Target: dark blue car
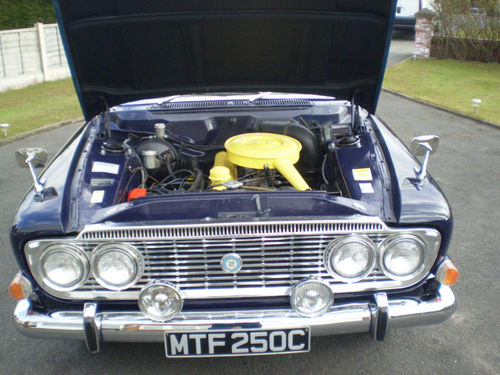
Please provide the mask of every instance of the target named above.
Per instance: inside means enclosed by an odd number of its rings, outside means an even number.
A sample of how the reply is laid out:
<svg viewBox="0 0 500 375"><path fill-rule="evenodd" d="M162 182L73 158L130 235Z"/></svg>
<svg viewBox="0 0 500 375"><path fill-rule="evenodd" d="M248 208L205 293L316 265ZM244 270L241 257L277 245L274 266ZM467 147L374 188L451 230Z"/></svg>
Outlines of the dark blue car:
<svg viewBox="0 0 500 375"><path fill-rule="evenodd" d="M459 274L446 255L452 230L452 213L439 187L426 172L430 154L437 149L437 136L417 136L412 143L412 154L375 114L396 10L393 0L361 1L280 0L215 2L211 1L54 0L55 7L75 85L86 122L39 175L34 167L45 164L48 155L40 147L18 150L18 163L29 167L35 183L19 206L11 231L12 246L20 268L9 289L18 301L14 314L17 327L31 337L84 339L89 350L96 353L105 341L162 342L168 357L247 355L304 352L309 350L311 336L365 332L382 341L389 329L442 322L454 312L456 302L450 288Z"/></svg>

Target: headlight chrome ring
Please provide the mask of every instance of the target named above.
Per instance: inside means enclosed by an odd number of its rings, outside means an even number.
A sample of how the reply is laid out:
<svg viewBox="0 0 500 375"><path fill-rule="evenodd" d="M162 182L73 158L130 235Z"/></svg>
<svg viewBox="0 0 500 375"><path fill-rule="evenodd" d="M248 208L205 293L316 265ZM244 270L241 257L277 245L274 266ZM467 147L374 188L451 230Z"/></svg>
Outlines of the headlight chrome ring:
<svg viewBox="0 0 500 375"><path fill-rule="evenodd" d="M355 235L338 238L330 243L325 250L324 263L329 273L336 279L345 282L350 283L358 281L362 279L372 271L376 263L376 253L375 246L369 238Z"/></svg>
<svg viewBox="0 0 500 375"><path fill-rule="evenodd" d="M135 284L140 278L144 270L144 261L142 255L134 246L124 243L106 243L98 246L93 250L91 260L91 267L93 275L97 282L102 286L108 289L118 291L126 289Z"/></svg>
<svg viewBox="0 0 500 375"><path fill-rule="evenodd" d="M48 247L42 252L38 266L43 283L55 290L60 291L70 291L76 289L84 283L88 278L90 266L88 258L84 250L74 245L63 243L59 244L54 244ZM73 271L73 277L70 276Z"/></svg>
<svg viewBox="0 0 500 375"><path fill-rule="evenodd" d="M426 259L426 246L420 238L414 235L409 234L393 235L386 239L381 243L379 248L380 256L380 268L389 278L396 280L407 280L411 279L420 272L425 265Z"/></svg>

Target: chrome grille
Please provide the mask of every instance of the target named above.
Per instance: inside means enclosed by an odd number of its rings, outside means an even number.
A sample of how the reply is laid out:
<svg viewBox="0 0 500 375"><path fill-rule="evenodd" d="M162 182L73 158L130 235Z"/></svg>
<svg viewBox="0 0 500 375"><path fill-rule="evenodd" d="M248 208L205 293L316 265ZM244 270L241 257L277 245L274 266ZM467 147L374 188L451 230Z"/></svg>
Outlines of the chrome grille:
<svg viewBox="0 0 500 375"><path fill-rule="evenodd" d="M145 272L139 283L133 289L139 289L145 284L156 279L168 280L175 283L181 290L196 289L260 287L273 286L282 286L286 287L306 277L313 276L327 279L331 278L323 265L323 251L327 244L338 236L334 235L302 236L293 236L288 236L253 238L189 239L145 241L126 241L142 251L145 261ZM241 271L234 275L226 273L221 269L220 262L223 255L234 252L241 256L243 263ZM89 251L99 243L80 244ZM378 243L380 236L375 235L371 238ZM94 285L87 285L92 288L101 287Z"/></svg>
<svg viewBox="0 0 500 375"><path fill-rule="evenodd" d="M124 291L110 291L99 285L91 276L85 284L75 291L51 293L63 298L82 299L92 298L103 299L137 299L142 287L153 280L165 280L175 283L186 298L204 298L288 295L293 284L307 277L318 277L330 283L335 294L382 288L393 288L401 286L401 282L390 280L377 268L362 281L349 284L332 278L323 264L323 254L327 244L338 237L353 233L368 236L376 245L398 230L390 229L379 222L316 221L292 222L271 222L182 225L113 228L102 226L89 226L75 239L68 240L87 251L89 255L96 246L106 241L126 242L136 247L143 254L145 265L143 276L136 285ZM225 273L219 264L224 255L234 252L242 258L243 268L236 274Z"/></svg>
<svg viewBox="0 0 500 375"><path fill-rule="evenodd" d="M142 240L157 239L216 238L239 237L274 235L309 234L307 235L361 232L375 232L384 230L386 228L377 220L367 222L345 221L315 221L293 222L266 222L244 223L227 223L187 225L149 226L130 226L123 228L116 228L99 225L88 226L77 238L89 240L95 239L104 240Z"/></svg>

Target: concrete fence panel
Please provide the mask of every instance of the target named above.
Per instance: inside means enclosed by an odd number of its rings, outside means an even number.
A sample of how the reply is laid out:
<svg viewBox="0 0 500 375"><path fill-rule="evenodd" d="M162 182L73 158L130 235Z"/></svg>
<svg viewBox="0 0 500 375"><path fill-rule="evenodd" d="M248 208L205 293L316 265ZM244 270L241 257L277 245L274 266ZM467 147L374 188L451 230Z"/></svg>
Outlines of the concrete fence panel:
<svg viewBox="0 0 500 375"><path fill-rule="evenodd" d="M0 92L12 89L21 88L32 84L69 77L70 73L59 33L57 24L45 24L38 23L32 28L0 31Z"/></svg>

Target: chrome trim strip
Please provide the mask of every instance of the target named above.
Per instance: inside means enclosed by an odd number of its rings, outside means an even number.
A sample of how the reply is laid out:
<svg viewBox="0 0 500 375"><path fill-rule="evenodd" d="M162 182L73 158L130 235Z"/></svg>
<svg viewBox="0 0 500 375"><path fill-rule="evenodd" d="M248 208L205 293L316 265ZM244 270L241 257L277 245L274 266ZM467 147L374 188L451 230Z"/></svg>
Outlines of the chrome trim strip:
<svg viewBox="0 0 500 375"><path fill-rule="evenodd" d="M99 224L86 226L76 238L90 240L134 240L183 239L188 238L197 239L202 238L249 237L290 234L342 234L354 232L375 232L382 231L387 229L381 220L375 217L363 217L362 219L348 220L320 220L316 219L308 220L241 222L228 222L185 224L178 224L147 226L118 226Z"/></svg>
<svg viewBox="0 0 500 375"><path fill-rule="evenodd" d="M166 322L152 321L139 312L101 312L96 314L102 341L135 342L163 342L165 332L197 330L214 330L220 327L239 327L243 329L277 329L303 327L307 326L311 327L311 334L315 336L350 333L370 332L375 307L373 303L347 303L332 306L328 312L316 317L303 317L290 310L259 310L186 312L177 315L173 320ZM411 298L388 299L388 328L397 328L439 323L450 317L455 310L455 297L450 287L441 285L433 297L422 300ZM85 340L83 312L63 311L46 314L33 310L28 299L18 301L14 314L17 328L30 337L49 338L68 338Z"/></svg>

